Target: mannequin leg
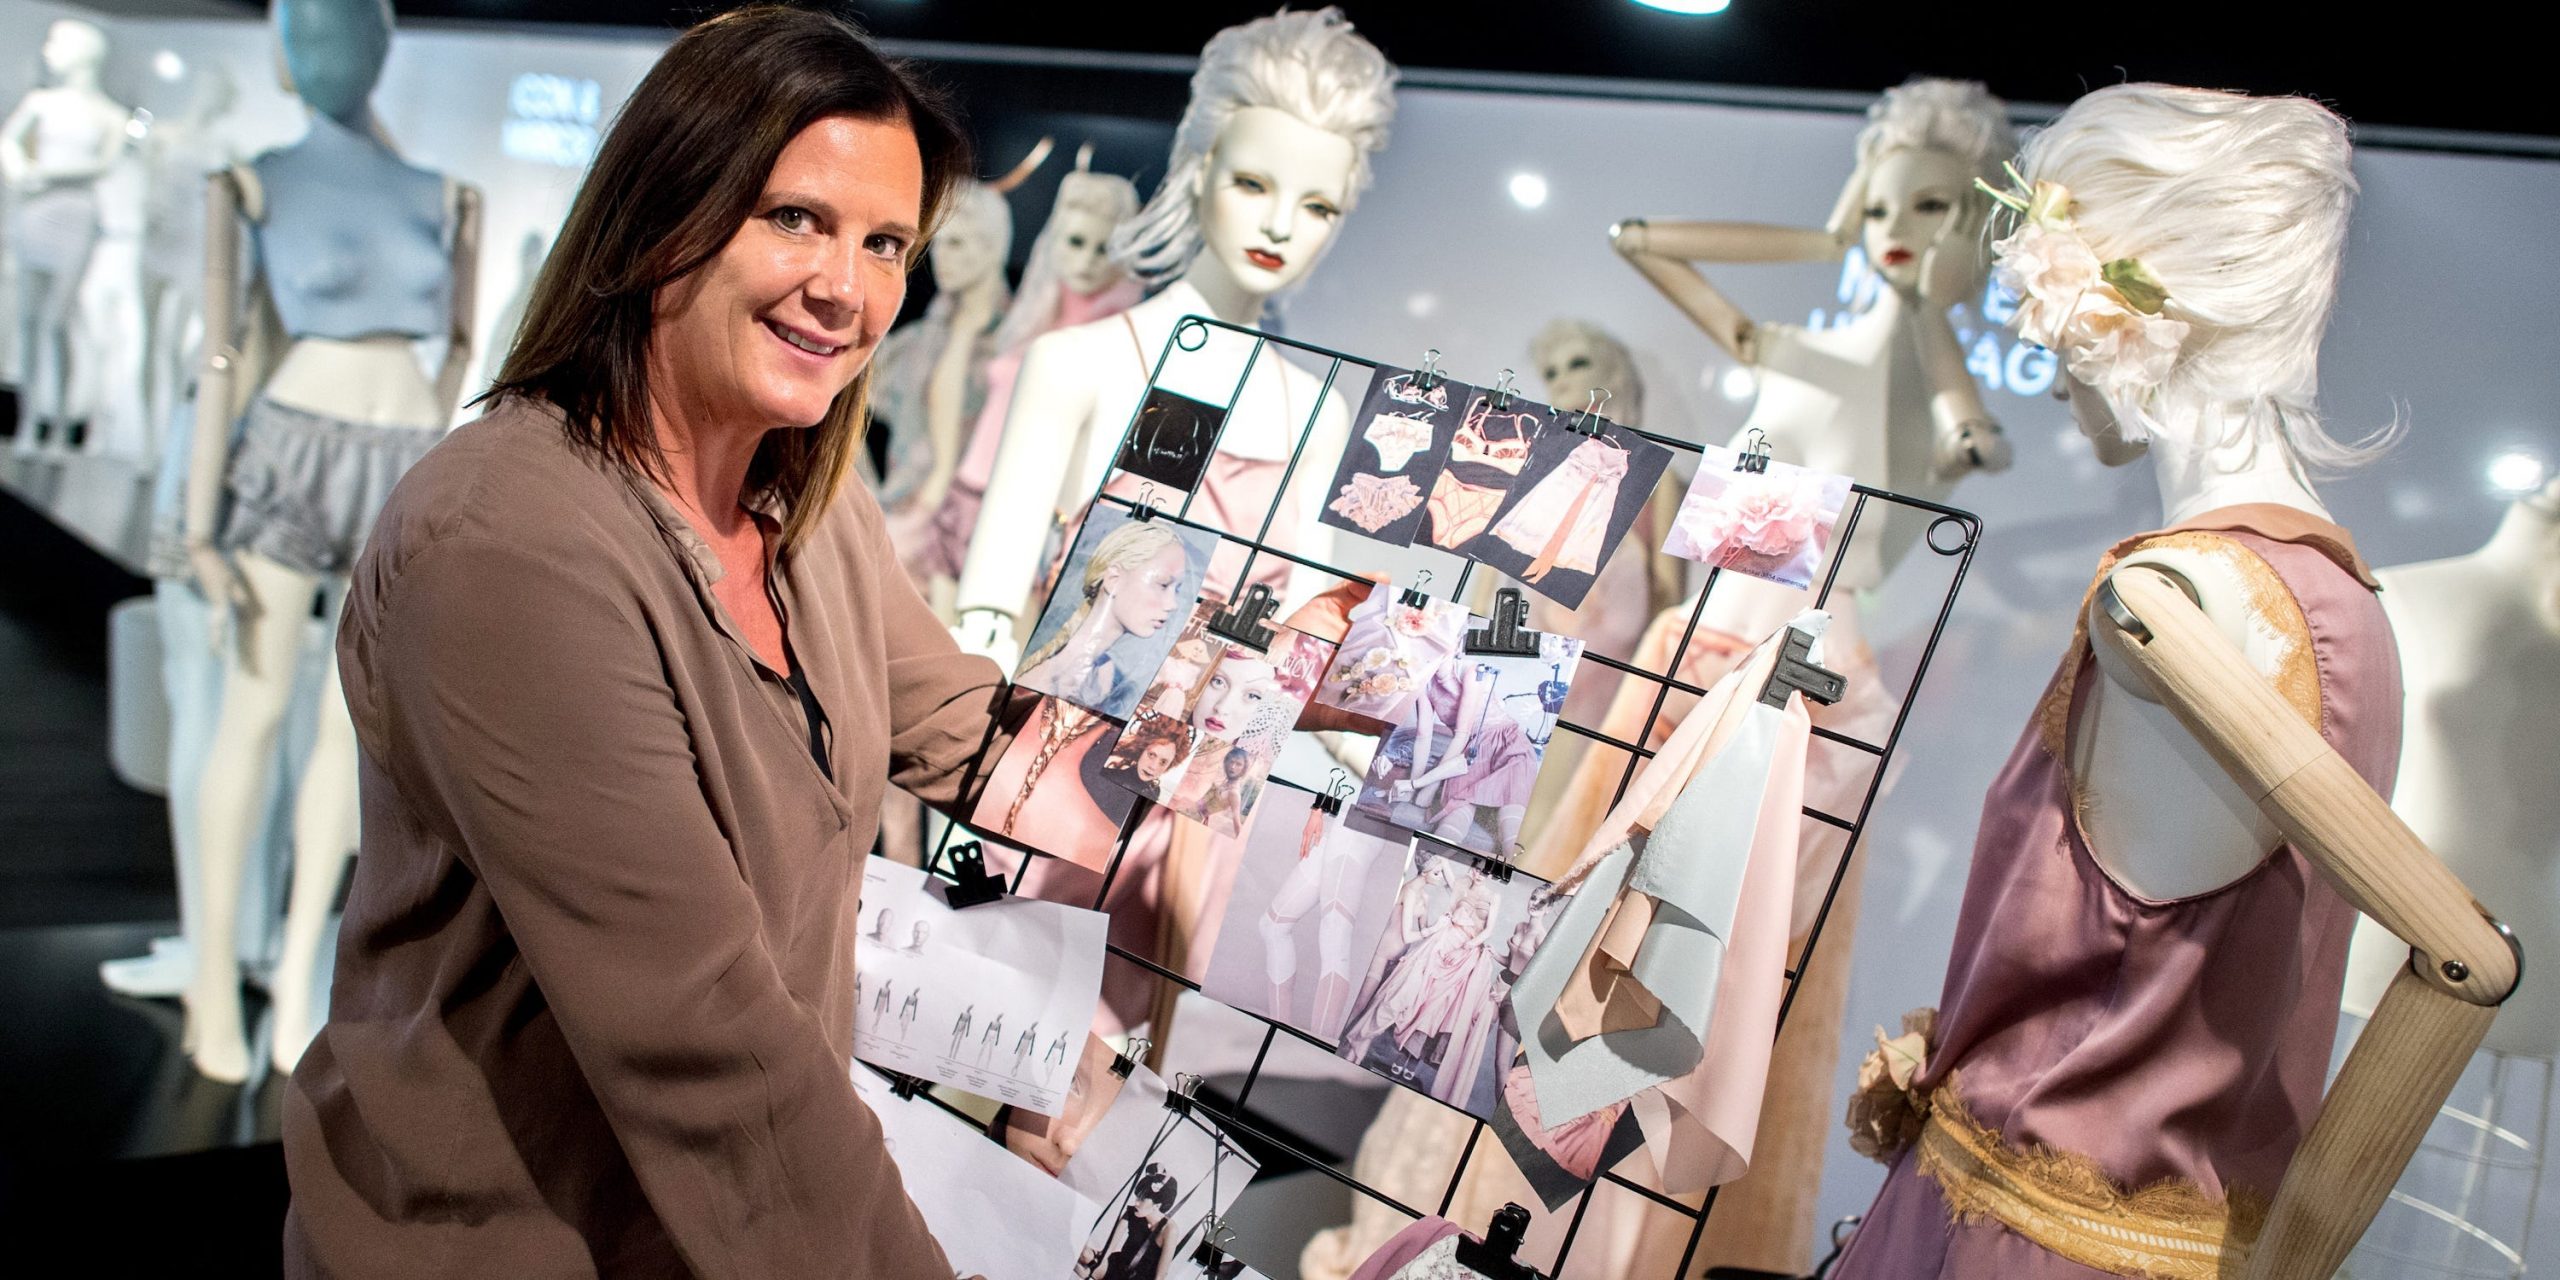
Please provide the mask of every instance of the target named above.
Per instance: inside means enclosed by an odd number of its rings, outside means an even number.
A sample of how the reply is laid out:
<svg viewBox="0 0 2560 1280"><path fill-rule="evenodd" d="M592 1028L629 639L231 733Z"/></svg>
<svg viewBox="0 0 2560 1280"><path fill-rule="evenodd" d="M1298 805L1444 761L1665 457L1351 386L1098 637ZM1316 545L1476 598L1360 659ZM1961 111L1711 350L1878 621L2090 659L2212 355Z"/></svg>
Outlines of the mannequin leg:
<svg viewBox="0 0 2560 1280"><path fill-rule="evenodd" d="M354 856L360 823L356 776L356 745L335 662L326 664L312 750L296 791L294 814L294 869L281 949L270 988L273 999L273 1060L276 1071L289 1073L316 1032L314 1005L321 963L320 946L345 868Z"/></svg>
<svg viewBox="0 0 2560 1280"><path fill-rule="evenodd" d="M250 1062L241 1005L237 912L243 880L267 798L278 736L290 700L303 623L318 585L313 577L252 553L235 557L256 612L237 620L223 682L222 707L201 785L197 837L204 888L196 971L186 994L187 1045L200 1074L231 1084L245 1080Z"/></svg>
<svg viewBox="0 0 2560 1280"><path fill-rule="evenodd" d="M181 937L154 941L151 955L105 962L100 970L107 986L124 994L147 997L178 995L185 989L192 975L192 946L202 933L202 871L196 837L200 787L220 709L222 658L205 645L211 608L192 584L167 578L154 583L155 609L162 649L161 680L169 718L168 802Z"/></svg>

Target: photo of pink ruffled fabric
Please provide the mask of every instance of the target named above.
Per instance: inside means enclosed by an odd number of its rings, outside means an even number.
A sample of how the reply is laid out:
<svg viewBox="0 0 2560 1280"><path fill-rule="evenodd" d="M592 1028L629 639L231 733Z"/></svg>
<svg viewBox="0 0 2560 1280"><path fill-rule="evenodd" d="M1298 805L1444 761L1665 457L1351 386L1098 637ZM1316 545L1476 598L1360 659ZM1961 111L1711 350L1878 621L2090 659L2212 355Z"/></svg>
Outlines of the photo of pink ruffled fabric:
<svg viewBox="0 0 2560 1280"><path fill-rule="evenodd" d="M1734 450L1708 447L1663 548L1669 554L1799 588L1808 587L1824 559L1850 490L1850 478L1770 461L1764 474L1736 470Z"/></svg>

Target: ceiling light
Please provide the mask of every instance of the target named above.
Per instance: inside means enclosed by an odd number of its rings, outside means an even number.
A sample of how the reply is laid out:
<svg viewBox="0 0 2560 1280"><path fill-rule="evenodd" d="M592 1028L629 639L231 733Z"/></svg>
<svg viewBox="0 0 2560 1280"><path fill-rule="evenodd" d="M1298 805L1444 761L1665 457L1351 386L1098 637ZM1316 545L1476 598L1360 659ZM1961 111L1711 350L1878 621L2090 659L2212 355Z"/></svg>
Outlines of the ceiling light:
<svg viewBox="0 0 2560 1280"><path fill-rule="evenodd" d="M1537 209L1545 203L1549 194L1549 185L1541 175L1525 171L1514 174L1509 180L1508 189L1511 198L1523 209Z"/></svg>
<svg viewBox="0 0 2560 1280"><path fill-rule="evenodd" d="M2550 473L2543 459L2529 452L2518 450L2500 454L2489 462L2486 470L2488 482L2492 490L2504 496L2513 497L2529 493L2541 486Z"/></svg>
<svg viewBox="0 0 2560 1280"><path fill-rule="evenodd" d="M175 82L183 76L185 71L185 62L175 51L164 49L156 53L152 61L152 68L155 75L164 82Z"/></svg>
<svg viewBox="0 0 2560 1280"><path fill-rule="evenodd" d="M1751 398L1756 391L1756 375L1750 366L1736 364L1726 368L1718 379L1718 390L1727 401L1740 402Z"/></svg>
<svg viewBox="0 0 2560 1280"><path fill-rule="evenodd" d="M1702 16L1720 13L1729 8L1730 0L1633 0L1640 6L1670 13L1687 16Z"/></svg>

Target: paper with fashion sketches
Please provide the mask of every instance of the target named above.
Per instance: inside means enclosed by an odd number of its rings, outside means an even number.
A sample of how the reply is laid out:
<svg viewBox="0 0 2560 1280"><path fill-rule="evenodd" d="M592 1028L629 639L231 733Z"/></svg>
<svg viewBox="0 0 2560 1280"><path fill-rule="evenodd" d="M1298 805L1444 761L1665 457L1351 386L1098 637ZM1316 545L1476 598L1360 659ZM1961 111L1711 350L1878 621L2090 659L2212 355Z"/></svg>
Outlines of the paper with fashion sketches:
<svg viewBox="0 0 2560 1280"><path fill-rule="evenodd" d="M1765 475L1735 470L1736 451L1720 446L1707 446L1662 550L1669 554L1798 588L1808 588L1823 564L1851 490L1851 478L1770 460Z"/></svg>
<svg viewBox="0 0 2560 1280"><path fill-rule="evenodd" d="M1538 771L1583 651L1579 639L1542 632L1537 656L1459 653L1425 680L1375 754L1355 804L1358 808L1447 844L1494 856L1514 856Z"/></svg>
<svg viewBox="0 0 2560 1280"><path fill-rule="evenodd" d="M1312 794L1282 787L1268 794L1246 840L1203 985L1204 993L1228 1005L1296 1027L1330 1046L1338 1041L1363 965L1389 923L1411 836L1352 808L1331 816L1316 810Z"/></svg>
<svg viewBox="0 0 2560 1280"><path fill-rule="evenodd" d="M1258 1171L1258 1162L1222 1135L1204 1113L1179 1114L1166 1105L1167 1084L1143 1065L1135 1065L1106 1114L1059 1174L1060 1182L1097 1207L1080 1227L1082 1243L1072 1275L1097 1280L1156 1280L1160 1277L1194 1273L1181 1270L1206 1232L1212 1215L1225 1215Z"/></svg>
<svg viewBox="0 0 2560 1280"><path fill-rule="evenodd" d="M1217 607L1201 605L1138 702L1138 714L1119 736L1104 764L1104 776L1226 836L1242 835L1265 789L1268 775L1334 650L1329 642L1285 626L1274 626L1268 650L1256 651L1207 631Z"/></svg>
<svg viewBox="0 0 2560 1280"><path fill-rule="evenodd" d="M1173 646L1177 627L1194 603L1218 540L1213 533L1163 520L1138 520L1130 511L1099 502L1089 510L1064 563L1060 578L1033 630L1015 678L1017 684L1059 697L1116 720L1128 717L1136 707L1140 688Z"/></svg>
<svg viewBox="0 0 2560 1280"><path fill-rule="evenodd" d="M1800 697L1777 709L1758 700L1776 660L1782 629L1712 688L1630 786L1558 886L1573 894L1510 995L1539 1111L1550 1123L1630 1102L1667 1189L1692 1190L1736 1178L1748 1168L1780 1000L1811 721ZM1827 618L1810 612L1790 625L1819 635Z"/></svg>
<svg viewBox="0 0 2560 1280"><path fill-rule="evenodd" d="M1462 383L1393 366L1379 366L1352 421L1352 436L1336 467L1320 517L1321 522L1399 547L1410 543L1425 518L1424 504L1447 462L1455 429L1474 389Z"/></svg>
<svg viewBox="0 0 2560 1280"><path fill-rule="evenodd" d="M1523 873L1499 880L1474 857L1437 849L1428 842L1416 842L1390 908L1389 920L1368 956L1336 1050L1338 1057L1482 1118L1499 1106L1501 1072L1516 1058L1518 1037L1503 1011L1512 980L1533 951L1522 928L1530 922L1529 900L1547 884Z"/></svg>
<svg viewBox="0 0 2560 1280"><path fill-rule="evenodd" d="M1459 653L1470 618L1465 608L1455 601L1431 600L1418 608L1401 603L1402 590L1381 582L1348 614L1348 629L1313 698L1318 703L1392 722L1403 714L1413 698L1443 664Z"/></svg>
<svg viewBox="0 0 2560 1280"><path fill-rule="evenodd" d="M1078 1045L1090 1031L1099 995L1108 918L1094 911L1014 895L955 912L923 871L879 858L865 858L856 953L855 1056L863 1061L1051 1116L1060 1112L1075 1065L1052 1044Z"/></svg>
<svg viewBox="0 0 2560 1280"><path fill-rule="evenodd" d="M923 1097L900 1099L874 1071L856 1064L851 1071L858 1095L879 1119L885 1143L906 1190L958 1276L980 1276L990 1280L1050 1280L1072 1274L1080 1231L1098 1210L1091 1200L1012 1155L969 1124Z"/></svg>
<svg viewBox="0 0 2560 1280"><path fill-rule="evenodd" d="M1670 451L1627 428L1600 418L1593 421L1590 434L1564 428L1580 419L1579 413L1560 413L1548 431L1536 440L1518 478L1486 534L1467 546L1466 555L1520 581L1524 586L1569 609L1580 607L1603 568L1642 512L1670 461Z"/></svg>

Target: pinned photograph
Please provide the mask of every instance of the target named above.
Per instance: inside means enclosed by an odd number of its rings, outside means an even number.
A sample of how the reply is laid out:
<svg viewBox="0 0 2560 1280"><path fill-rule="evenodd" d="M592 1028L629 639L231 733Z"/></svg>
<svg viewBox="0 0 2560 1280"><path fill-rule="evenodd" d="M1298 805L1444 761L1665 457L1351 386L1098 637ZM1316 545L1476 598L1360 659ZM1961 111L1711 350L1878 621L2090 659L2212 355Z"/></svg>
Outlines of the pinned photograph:
<svg viewBox="0 0 2560 1280"><path fill-rule="evenodd" d="M1162 520L1139 520L1130 512L1106 503L1091 508L1064 562L1058 583L1035 626L1014 683L1061 698L1113 719L1125 719L1134 711L1147 674L1155 670L1175 643L1175 629L1195 600L1217 541L1215 534Z"/></svg>
<svg viewBox="0 0 2560 1280"><path fill-rule="evenodd" d="M1091 711L1054 697L1044 697L990 771L969 823L977 829L1099 872L1107 864L1120 833L1139 800L1133 789L1111 782L1106 765L1118 725Z"/></svg>
<svg viewBox="0 0 2560 1280"><path fill-rule="evenodd" d="M1433 600L1418 608L1401 603L1402 590L1382 582L1348 615L1348 629L1314 695L1315 702L1381 720L1399 719L1423 685L1460 650L1469 621L1468 611L1455 601Z"/></svg>
<svg viewBox="0 0 2560 1280"><path fill-rule="evenodd" d="M851 1069L858 1096L876 1116L906 1192L958 1275L998 1279L1069 1276L1077 1260L1079 1233L1099 1210L1092 1200L1011 1155L976 1129L924 1097L899 1098L874 1071L857 1064ZM987 1230L990 1222L1003 1222L1005 1230Z"/></svg>
<svg viewBox="0 0 2560 1280"><path fill-rule="evenodd" d="M1270 771L1334 650L1331 643L1287 627L1273 627L1269 651L1256 651L1208 632L1218 606L1200 605L1138 703L1138 713L1114 744L1103 775L1223 835L1242 835L1258 802ZM1182 754L1170 764L1163 761L1177 743Z"/></svg>
<svg viewBox="0 0 2560 1280"><path fill-rule="evenodd" d="M1443 843L1505 859L1515 857L1534 784L1582 652L1581 640L1540 632L1537 656L1459 653L1425 682L1375 754L1355 805L1394 825L1423 833Z"/></svg>
<svg viewBox="0 0 2560 1280"><path fill-rule="evenodd" d="M1529 901L1546 883L1521 873L1500 881L1476 859L1417 844L1390 905L1389 919L1368 958L1336 1049L1338 1057L1484 1119L1493 1115L1501 1097L1501 1077L1518 1053L1519 1033L1505 1015L1510 987L1536 948L1522 928L1531 924Z"/></svg>
<svg viewBox="0 0 2560 1280"><path fill-rule="evenodd" d="M1468 546L1465 554L1520 581L1530 589L1568 609L1580 607L1601 570L1642 513L1670 460L1670 451L1617 424L1595 419L1592 434L1564 428L1581 416L1561 413L1552 427L1536 441L1501 513L1493 519L1488 533Z"/></svg>
<svg viewBox="0 0 2560 1280"><path fill-rule="evenodd" d="M1764 474L1736 469L1740 456L1729 447L1707 446L1663 548L1668 554L1801 589L1809 587L1828 557L1834 530L1849 500L1851 479L1769 459Z"/></svg>
<svg viewBox="0 0 2560 1280"><path fill-rule="evenodd" d="M1411 838L1353 809L1329 816L1314 806L1314 795L1283 789L1268 797L1245 843L1203 986L1204 993L1233 1007L1293 1026L1330 1046L1340 1037L1364 962L1388 926Z"/></svg>
<svg viewBox="0 0 2560 1280"><path fill-rule="evenodd" d="M1425 518L1424 503L1448 461L1455 430L1474 389L1446 378L1391 366L1380 366L1373 375L1367 393L1353 418L1354 432L1338 464L1319 520L1395 546L1409 544Z"/></svg>
<svg viewBox="0 0 2560 1280"><path fill-rule="evenodd" d="M1115 461L1115 469L1186 492L1196 489L1220 435L1228 410L1158 387L1150 387L1134 424Z"/></svg>
<svg viewBox="0 0 2560 1280"><path fill-rule="evenodd" d="M1452 433L1447 462L1427 493L1423 521L1417 535L1438 548L1466 555L1492 522L1530 458L1533 444L1547 428L1554 410L1518 396L1501 397L1501 408L1493 392L1473 391L1467 397L1467 406Z"/></svg>
<svg viewBox="0 0 2560 1280"><path fill-rule="evenodd" d="M1068 1050L1089 1035L1099 996L1108 918L1099 912L1017 896L954 911L924 871L876 857L864 859L856 951L855 1057L878 1066L1050 1116L1063 1110L1075 1069Z"/></svg>
<svg viewBox="0 0 2560 1280"><path fill-rule="evenodd" d="M1163 1277L1200 1274L1187 1264L1216 1217L1224 1217L1258 1171L1258 1162L1225 1137L1204 1114L1178 1112L1168 1106L1166 1082L1143 1066L1135 1066L1107 1112L1059 1174L1060 1182L1100 1208L1088 1220L1071 1275L1081 1280L1159 1280Z"/></svg>

